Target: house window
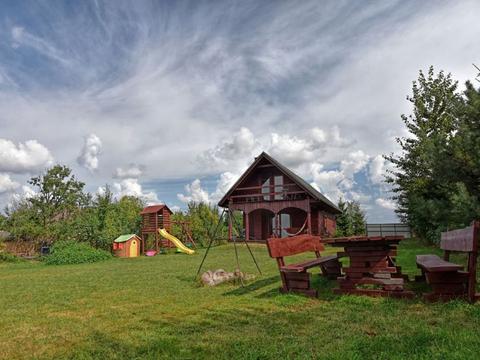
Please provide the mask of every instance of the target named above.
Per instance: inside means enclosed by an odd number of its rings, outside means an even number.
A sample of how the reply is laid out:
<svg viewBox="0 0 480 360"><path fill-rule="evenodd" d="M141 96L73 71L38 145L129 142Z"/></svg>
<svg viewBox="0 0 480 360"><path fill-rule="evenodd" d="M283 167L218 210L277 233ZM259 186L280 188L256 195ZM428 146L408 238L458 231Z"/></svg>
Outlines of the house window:
<svg viewBox="0 0 480 360"><path fill-rule="evenodd" d="M266 194L268 195L264 195L263 198L264 201L270 201L271 199L270 192L271 194L270 185L270 178L268 178L262 185L262 190L261 188L262 194Z"/></svg>
<svg viewBox="0 0 480 360"><path fill-rule="evenodd" d="M283 176L281 175L279 176L274 176L274 185L275 192L274 199L277 200L283 200L284 198L283 190L284 192L283 183Z"/></svg>

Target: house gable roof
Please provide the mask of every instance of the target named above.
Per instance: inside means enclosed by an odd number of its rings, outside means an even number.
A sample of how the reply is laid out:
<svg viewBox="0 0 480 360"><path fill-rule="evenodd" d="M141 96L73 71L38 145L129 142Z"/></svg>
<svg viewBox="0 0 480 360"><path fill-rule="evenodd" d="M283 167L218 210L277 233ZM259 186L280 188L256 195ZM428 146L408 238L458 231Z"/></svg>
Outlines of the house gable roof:
<svg viewBox="0 0 480 360"><path fill-rule="evenodd" d="M217 204L221 207L226 207L228 198L231 194L240 184L240 183L246 179L264 158L277 168L294 182L314 199L322 202L330 208L336 213L341 213L341 210L332 202L307 182L299 176L282 164L280 163L265 152L262 152L249 167L237 181L227 192Z"/></svg>
<svg viewBox="0 0 480 360"><path fill-rule="evenodd" d="M140 214L156 213L164 208L165 208L171 213L169 214L173 214L173 212L169 209L167 205L163 204L158 204L160 205L154 205L145 207L141 212Z"/></svg>

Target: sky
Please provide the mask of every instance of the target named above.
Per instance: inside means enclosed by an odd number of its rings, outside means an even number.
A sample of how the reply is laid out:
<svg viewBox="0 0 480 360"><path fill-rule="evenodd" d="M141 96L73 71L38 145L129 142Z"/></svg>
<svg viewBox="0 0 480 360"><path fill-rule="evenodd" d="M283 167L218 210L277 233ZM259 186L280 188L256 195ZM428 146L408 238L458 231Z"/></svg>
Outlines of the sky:
<svg viewBox="0 0 480 360"><path fill-rule="evenodd" d="M265 151L303 177L333 201L343 198L360 202L369 222L397 222L394 200L382 177L390 166L381 155L400 152L394 138L408 135L400 116L412 112L411 104L405 100L420 69L426 71L430 65L451 73L460 85L476 76L472 63L480 63L480 1L474 1L152 1L4 1L0 2L0 208L35 194L27 182L29 178L58 163L68 165L91 193L99 193L108 184L116 196L137 195L149 203L165 202L173 209L182 209L190 201L217 202L259 153Z"/></svg>

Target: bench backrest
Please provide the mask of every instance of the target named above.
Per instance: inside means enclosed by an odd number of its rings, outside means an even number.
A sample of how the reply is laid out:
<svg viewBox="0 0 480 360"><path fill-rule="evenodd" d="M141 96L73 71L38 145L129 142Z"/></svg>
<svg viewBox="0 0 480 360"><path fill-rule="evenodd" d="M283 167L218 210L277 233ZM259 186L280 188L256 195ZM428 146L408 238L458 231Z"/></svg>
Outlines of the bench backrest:
<svg viewBox="0 0 480 360"><path fill-rule="evenodd" d="M306 234L299 235L285 238L269 238L267 241L267 246L269 253L270 257L275 258L280 258L306 252L318 252L324 250L324 245L320 242L321 238L319 236L315 236Z"/></svg>
<svg viewBox="0 0 480 360"><path fill-rule="evenodd" d="M472 225L465 228L444 232L441 233L441 240L440 245L441 249L449 251L466 252L478 252L478 240L480 233L480 222L475 220Z"/></svg>

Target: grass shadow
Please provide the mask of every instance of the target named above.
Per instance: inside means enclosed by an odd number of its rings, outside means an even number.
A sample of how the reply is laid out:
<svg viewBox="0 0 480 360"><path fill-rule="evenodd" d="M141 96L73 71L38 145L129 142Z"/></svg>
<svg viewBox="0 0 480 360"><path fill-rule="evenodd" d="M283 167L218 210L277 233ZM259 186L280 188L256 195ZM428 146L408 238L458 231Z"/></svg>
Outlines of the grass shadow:
<svg viewBox="0 0 480 360"><path fill-rule="evenodd" d="M258 280L245 286L229 291L223 294L225 296L239 296L247 294L278 282L279 280L279 276L274 276L267 278Z"/></svg>

